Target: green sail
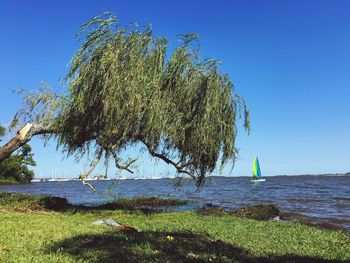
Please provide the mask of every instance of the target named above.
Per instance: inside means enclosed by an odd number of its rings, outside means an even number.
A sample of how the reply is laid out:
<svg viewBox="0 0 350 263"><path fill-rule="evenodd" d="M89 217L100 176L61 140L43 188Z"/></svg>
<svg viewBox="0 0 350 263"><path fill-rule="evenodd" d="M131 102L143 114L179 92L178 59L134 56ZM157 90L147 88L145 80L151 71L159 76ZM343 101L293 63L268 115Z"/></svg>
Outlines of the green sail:
<svg viewBox="0 0 350 263"><path fill-rule="evenodd" d="M259 162L257 157L255 157L253 161L253 176L255 177L259 177L261 176L261 172Z"/></svg>

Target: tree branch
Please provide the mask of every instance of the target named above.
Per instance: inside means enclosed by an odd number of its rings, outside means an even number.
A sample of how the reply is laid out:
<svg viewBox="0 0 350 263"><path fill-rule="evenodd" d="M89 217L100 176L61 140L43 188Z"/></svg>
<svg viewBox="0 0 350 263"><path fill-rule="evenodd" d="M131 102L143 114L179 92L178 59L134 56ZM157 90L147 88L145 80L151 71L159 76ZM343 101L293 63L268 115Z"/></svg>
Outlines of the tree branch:
<svg viewBox="0 0 350 263"><path fill-rule="evenodd" d="M82 180L83 185L88 185L92 191L96 192L96 190L91 184L86 182L85 179L86 178L91 174L96 167L99 162L101 158L101 150L98 155L98 156L97 160L93 163L92 162L91 167L85 174L81 174L78 178Z"/></svg>
<svg viewBox="0 0 350 263"><path fill-rule="evenodd" d="M44 126L40 124L27 123L22 127L21 127L13 138L8 141L5 145L0 148L0 162L1 162L9 156L16 150L31 140L33 136L38 135L53 133L57 132L56 131L50 127Z"/></svg>
<svg viewBox="0 0 350 263"><path fill-rule="evenodd" d="M89 186L92 191L95 192L96 192L96 190L93 186L93 184L92 186L89 182L88 184L83 178L82 181L83 185L85 185Z"/></svg>
<svg viewBox="0 0 350 263"><path fill-rule="evenodd" d="M157 158L161 159L168 164L171 164L176 169L178 173L184 173L190 176L194 179L196 179L196 178L192 173L188 171L183 169L186 165L179 166L178 163L176 163L165 156L161 154L154 151L147 143L142 140L141 140L142 142L147 148L149 152L153 157L157 157Z"/></svg>
<svg viewBox="0 0 350 263"><path fill-rule="evenodd" d="M118 169L123 170L125 170L133 174L135 173L130 169L129 168L130 165L134 163L134 162L138 160L138 158L133 159L128 163L125 165L120 165L118 161L118 157L116 153L114 152L112 152L113 157L115 161L115 165Z"/></svg>
<svg viewBox="0 0 350 263"><path fill-rule="evenodd" d="M90 175L96 167L99 162L101 158L99 157L91 166L90 170L84 174L81 174L80 178L83 179L84 179Z"/></svg>

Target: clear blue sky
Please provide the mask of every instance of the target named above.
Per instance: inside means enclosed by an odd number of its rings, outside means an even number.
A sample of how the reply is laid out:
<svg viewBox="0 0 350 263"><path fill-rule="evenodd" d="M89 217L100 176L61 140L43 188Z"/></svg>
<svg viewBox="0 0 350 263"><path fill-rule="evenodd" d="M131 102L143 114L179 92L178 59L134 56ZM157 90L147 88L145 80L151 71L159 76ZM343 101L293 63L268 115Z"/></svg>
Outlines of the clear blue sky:
<svg viewBox="0 0 350 263"><path fill-rule="evenodd" d="M0 123L4 125L9 123L20 103L20 98L9 91L19 86L31 90L37 88L42 80L54 85L66 74L68 62L79 45L73 36L78 30L80 25L92 17L107 10L115 12L123 25L135 21L141 24L152 24L155 34L168 37L171 44L176 44L176 33L197 32L201 38L202 55L223 60L222 70L231 76L239 93L246 99L251 112L251 133L248 137L241 129L237 139L237 146L240 150L240 156L231 176L250 175L252 159L255 155L259 156L263 174L267 175L346 172L350 171L350 109L349 105L350 91L350 1L331 0L285 1L281 0L269 1L230 0L224 1L108 1L104 0L88 1L32 1L0 0ZM63 155L55 150L55 142L44 148L40 140L35 139L31 142L38 165L35 169L38 177L51 176L52 171L56 171L57 176L76 177L84 163L74 164L73 159L63 160ZM165 165L155 166L143 155L140 166L141 174L145 176L165 171Z"/></svg>

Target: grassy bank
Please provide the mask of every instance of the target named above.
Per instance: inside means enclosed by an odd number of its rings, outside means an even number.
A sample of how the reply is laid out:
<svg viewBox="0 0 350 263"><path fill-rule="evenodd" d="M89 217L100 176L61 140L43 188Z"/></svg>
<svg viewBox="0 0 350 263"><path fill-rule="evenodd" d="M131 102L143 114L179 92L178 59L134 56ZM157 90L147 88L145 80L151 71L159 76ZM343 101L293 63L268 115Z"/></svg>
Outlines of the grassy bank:
<svg viewBox="0 0 350 263"><path fill-rule="evenodd" d="M126 210L67 210L63 212L56 212L45 209L35 209L35 204L41 208L40 198L23 195L2 195L0 205L0 262L338 262L350 260L350 235L343 232L323 230L295 223L264 221L257 221L249 219L237 218L230 215L210 216L196 214L192 212L152 213L146 214L139 210L134 211ZM136 228L139 232L124 232L108 226L101 226L91 225L94 220L112 218L118 222L128 224Z"/></svg>
<svg viewBox="0 0 350 263"><path fill-rule="evenodd" d="M13 179L4 178L0 178L0 185L9 185L20 184L22 183Z"/></svg>

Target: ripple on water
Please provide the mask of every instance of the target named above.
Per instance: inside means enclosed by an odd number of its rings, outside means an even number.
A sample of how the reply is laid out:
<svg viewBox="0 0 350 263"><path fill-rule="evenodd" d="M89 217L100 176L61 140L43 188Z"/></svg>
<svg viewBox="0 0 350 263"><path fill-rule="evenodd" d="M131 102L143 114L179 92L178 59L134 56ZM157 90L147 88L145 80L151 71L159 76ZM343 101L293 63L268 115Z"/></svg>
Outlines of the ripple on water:
<svg viewBox="0 0 350 263"><path fill-rule="evenodd" d="M192 200L191 205L186 206L187 210L208 203L221 204L227 208L235 209L240 206L244 206L262 203L274 203L283 211L300 213L338 224L350 230L350 222L346 221L350 218L350 178L345 178L330 176L278 176L267 178L267 182L260 184L251 184L248 177L212 177L207 183L204 188L197 192L194 183L186 184L178 189L173 188L174 180L170 179L150 180L132 180L98 181L92 183L98 189L98 193L93 193L79 182L49 182L35 183L24 185L0 186L0 191L13 192L21 192L35 194L45 194L67 198L72 204L82 204L97 205L117 197L132 197L142 195L168 197L170 192L172 198L180 198ZM109 195L105 194L107 188L110 188ZM343 182L349 179L349 183Z"/></svg>

